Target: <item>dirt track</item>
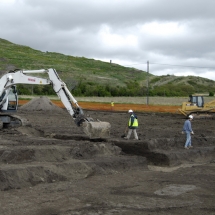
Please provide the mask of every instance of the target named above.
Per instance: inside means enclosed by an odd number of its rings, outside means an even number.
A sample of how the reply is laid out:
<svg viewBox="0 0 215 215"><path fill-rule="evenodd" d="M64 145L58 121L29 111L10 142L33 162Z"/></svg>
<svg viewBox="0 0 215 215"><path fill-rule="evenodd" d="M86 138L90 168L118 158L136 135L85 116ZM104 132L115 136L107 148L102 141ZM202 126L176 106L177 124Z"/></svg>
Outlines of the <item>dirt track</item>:
<svg viewBox="0 0 215 215"><path fill-rule="evenodd" d="M1 167L0 172L1 203L0 214L4 215L50 215L121 214L126 215L151 214L179 214L190 215L215 214L215 177L214 120L193 120L193 129L195 133L192 140L194 148L186 151L183 147L185 136L180 133L185 118L178 114L162 113L137 113L140 125L138 133L141 140L137 141L131 140L125 140L121 138L125 129L128 116L127 112L91 111L85 111L86 114L94 118L111 123L111 138L107 140L90 140L74 123L72 119L65 110L54 109L45 111L41 106L39 110L19 110L17 115L25 117L32 126L0 130L1 141L0 156Z"/></svg>

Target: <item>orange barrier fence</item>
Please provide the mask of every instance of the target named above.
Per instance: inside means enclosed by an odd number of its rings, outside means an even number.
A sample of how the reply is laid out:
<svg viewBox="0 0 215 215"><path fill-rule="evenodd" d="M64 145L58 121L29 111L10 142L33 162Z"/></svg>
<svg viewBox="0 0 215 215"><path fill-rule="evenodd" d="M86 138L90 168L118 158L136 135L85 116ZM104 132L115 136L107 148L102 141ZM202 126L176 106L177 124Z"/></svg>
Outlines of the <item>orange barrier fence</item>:
<svg viewBox="0 0 215 215"><path fill-rule="evenodd" d="M114 107L111 107L111 104L107 103L88 102L78 102L79 106L84 109L89 110L111 111L127 111L130 109L131 109L136 112L152 112L175 113L179 113L178 110L179 106L171 106L157 105L153 105L135 104L114 104ZM53 103L59 107L64 108L65 108L62 102L60 101L55 100L51 100L52 102ZM23 105L30 101L28 100L19 100L19 105Z"/></svg>

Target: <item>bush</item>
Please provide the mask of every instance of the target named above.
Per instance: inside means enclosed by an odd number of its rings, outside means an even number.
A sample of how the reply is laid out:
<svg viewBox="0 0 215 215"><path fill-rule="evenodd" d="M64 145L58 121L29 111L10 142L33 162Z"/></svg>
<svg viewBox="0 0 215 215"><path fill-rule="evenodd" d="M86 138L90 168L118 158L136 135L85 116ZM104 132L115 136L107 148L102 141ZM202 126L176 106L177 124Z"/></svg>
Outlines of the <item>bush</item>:
<svg viewBox="0 0 215 215"><path fill-rule="evenodd" d="M209 96L213 97L214 95L214 93L213 92L209 92Z"/></svg>

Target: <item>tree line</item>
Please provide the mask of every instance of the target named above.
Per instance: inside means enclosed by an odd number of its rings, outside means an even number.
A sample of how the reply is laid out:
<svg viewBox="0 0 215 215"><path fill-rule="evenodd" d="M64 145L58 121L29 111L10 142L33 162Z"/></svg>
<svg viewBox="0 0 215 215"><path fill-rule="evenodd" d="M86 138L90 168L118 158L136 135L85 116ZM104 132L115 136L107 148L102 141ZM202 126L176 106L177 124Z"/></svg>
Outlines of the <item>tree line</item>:
<svg viewBox="0 0 215 215"><path fill-rule="evenodd" d="M99 84L94 82L85 82L81 81L74 86L68 87L68 88L74 96L82 97L86 96L87 97L93 96L100 97L125 97L132 96L130 97L143 96L156 96L177 97L187 96L195 93L208 92L209 96L214 96L215 89L208 88L202 85L197 87L191 85L181 84L176 85L172 84L168 84L160 86L152 87L147 88L146 86L141 86L135 81L127 82L125 86L112 86L108 84L104 85ZM56 95L53 89L50 85L26 85L20 84L17 86L18 94L23 95Z"/></svg>

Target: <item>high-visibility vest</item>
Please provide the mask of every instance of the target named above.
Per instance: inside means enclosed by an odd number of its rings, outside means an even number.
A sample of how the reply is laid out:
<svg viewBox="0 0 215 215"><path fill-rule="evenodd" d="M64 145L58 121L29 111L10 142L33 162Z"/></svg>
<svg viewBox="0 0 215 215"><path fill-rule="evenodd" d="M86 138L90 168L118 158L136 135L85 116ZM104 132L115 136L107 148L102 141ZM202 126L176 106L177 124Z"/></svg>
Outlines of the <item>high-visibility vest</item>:
<svg viewBox="0 0 215 215"><path fill-rule="evenodd" d="M138 121L136 117L132 114L130 117L128 126L130 127L131 125L131 119L133 116L134 120L132 126L133 127L138 127Z"/></svg>

